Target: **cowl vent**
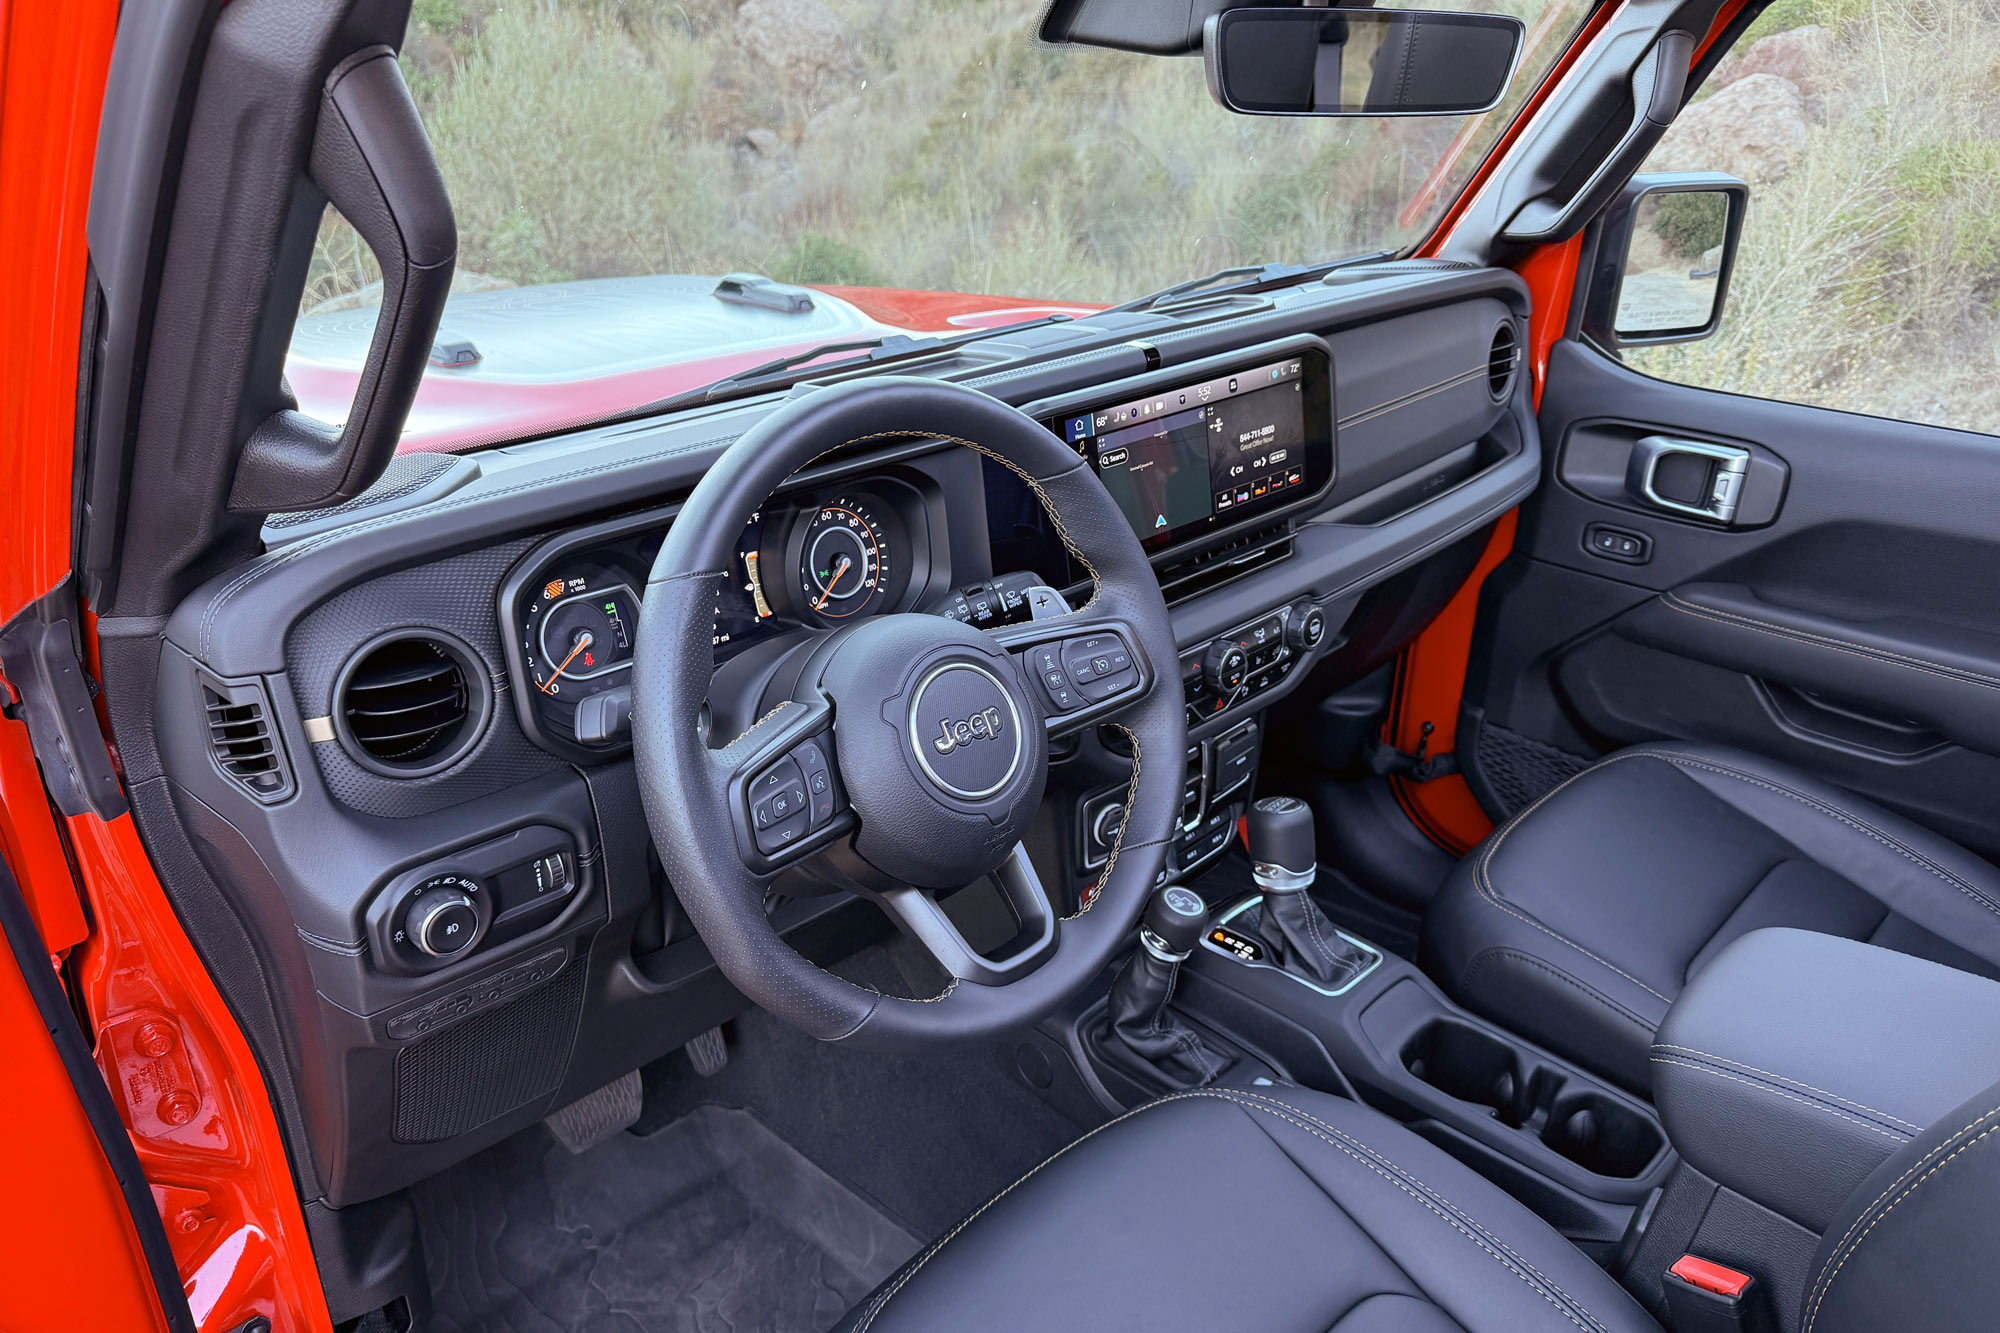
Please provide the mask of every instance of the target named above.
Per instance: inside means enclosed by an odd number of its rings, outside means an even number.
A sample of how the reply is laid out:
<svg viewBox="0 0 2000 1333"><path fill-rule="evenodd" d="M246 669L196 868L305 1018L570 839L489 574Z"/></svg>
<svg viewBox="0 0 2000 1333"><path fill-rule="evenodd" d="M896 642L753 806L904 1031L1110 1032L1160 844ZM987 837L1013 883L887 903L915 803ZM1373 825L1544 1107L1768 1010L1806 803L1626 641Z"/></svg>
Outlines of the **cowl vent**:
<svg viewBox="0 0 2000 1333"><path fill-rule="evenodd" d="M434 633L403 632L376 640L355 656L343 671L335 693L336 728L349 753L365 767L388 776L415 777L439 771L460 759L476 741L486 708L487 696L483 675L472 665L477 659L465 645Z"/></svg>
<svg viewBox="0 0 2000 1333"><path fill-rule="evenodd" d="M202 689L210 747L218 768L262 802L275 802L292 794L292 778L282 750L270 724L268 706L262 689L256 685L231 685L204 681Z"/></svg>
<svg viewBox="0 0 2000 1333"><path fill-rule="evenodd" d="M1512 322L1500 325L1495 331L1489 352L1488 373L1490 393L1495 401L1505 401L1512 388L1520 357L1519 339Z"/></svg>

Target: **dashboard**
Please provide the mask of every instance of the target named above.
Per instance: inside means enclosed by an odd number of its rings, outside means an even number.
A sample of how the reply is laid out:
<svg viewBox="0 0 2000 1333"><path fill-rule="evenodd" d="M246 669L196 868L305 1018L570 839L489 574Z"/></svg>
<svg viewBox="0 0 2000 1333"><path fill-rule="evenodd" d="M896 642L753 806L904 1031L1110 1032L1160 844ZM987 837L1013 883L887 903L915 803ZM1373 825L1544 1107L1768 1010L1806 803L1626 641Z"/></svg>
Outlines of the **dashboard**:
<svg viewBox="0 0 2000 1333"><path fill-rule="evenodd" d="M122 752L137 799L157 799L178 886L203 882L212 896L183 914L235 932L217 947L232 1004L274 1042L278 1109L310 1154L308 1190L340 1207L380 1197L491 1144L735 1015L742 1005L687 922L651 843L628 745L633 650L652 564L684 498L733 443L777 404L766 396L461 456L411 455L349 505L267 522L264 555L194 591L158 636L157 753ZM1189 721L1184 809L1169 864L1188 874L1222 854L1255 781L1263 737L1380 662L1428 618L1429 566L1464 549L1538 484L1542 459L1517 357L1527 290L1507 271L1381 265L1324 284L1022 329L903 368L992 393L1057 434L1104 480L1148 554L1170 609ZM796 646L885 613L932 613L987 628L1081 604L1090 589L1052 516L1020 477L969 449L916 437L835 452L785 482L738 537L717 601L712 644L718 671L749 682L744 701L788 696ZM1104 728L1084 728L1050 754L1048 795L1027 847L1051 893L1074 911L1102 871L1134 760ZM795 869L773 883L768 909L778 930L822 962L873 938L853 899Z"/></svg>

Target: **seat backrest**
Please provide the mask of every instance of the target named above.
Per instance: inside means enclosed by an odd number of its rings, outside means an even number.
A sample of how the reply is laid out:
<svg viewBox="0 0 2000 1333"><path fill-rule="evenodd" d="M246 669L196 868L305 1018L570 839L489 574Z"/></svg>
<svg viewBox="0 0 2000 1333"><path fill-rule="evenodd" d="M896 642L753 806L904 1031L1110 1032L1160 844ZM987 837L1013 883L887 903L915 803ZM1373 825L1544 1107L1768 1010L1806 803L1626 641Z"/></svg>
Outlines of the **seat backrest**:
<svg viewBox="0 0 2000 1333"><path fill-rule="evenodd" d="M1805 1294L1801 1333L1861 1333L1865 1330L1920 1329L1933 1333L1994 1329L2000 1318L2000 1083L1969 1099L1886 1160L1849 1198L1824 1235Z"/></svg>

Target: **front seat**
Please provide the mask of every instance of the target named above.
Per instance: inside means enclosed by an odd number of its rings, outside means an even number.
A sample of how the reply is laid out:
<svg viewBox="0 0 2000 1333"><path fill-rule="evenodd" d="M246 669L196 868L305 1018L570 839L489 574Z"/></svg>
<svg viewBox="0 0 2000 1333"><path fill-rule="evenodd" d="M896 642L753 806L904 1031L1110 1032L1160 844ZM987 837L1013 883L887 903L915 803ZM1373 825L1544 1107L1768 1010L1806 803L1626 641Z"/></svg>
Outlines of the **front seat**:
<svg viewBox="0 0 2000 1333"><path fill-rule="evenodd" d="M1054 1333L1061 1330L1215 1333L1230 1329L1359 1333L1486 1333L1491 1330L1611 1333L1659 1328L1616 1282L1526 1208L1450 1156L1379 1113L1344 1099L1296 1088L1195 1089L1141 1107L1084 1136L978 1210L882 1284L841 1326L850 1333Z"/></svg>
<svg viewBox="0 0 2000 1333"><path fill-rule="evenodd" d="M1729 942L1754 929L1786 925L1860 940L2000 979L2000 869L1935 834L1797 770L1743 752L1696 744L1663 742L1618 751L1563 783L1499 828L1455 868L1425 916L1421 958L1426 971L1465 1005L1643 1094L1650 1090L1649 1044L1671 1001L1698 970Z"/></svg>

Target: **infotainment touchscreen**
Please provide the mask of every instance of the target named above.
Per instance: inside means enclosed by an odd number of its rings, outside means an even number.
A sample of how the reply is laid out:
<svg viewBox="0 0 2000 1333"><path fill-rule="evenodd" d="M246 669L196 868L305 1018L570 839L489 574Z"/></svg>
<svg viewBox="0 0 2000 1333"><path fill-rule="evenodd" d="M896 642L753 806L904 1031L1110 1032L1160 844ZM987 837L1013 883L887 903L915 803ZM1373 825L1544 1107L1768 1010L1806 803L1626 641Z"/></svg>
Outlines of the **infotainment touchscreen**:
<svg viewBox="0 0 2000 1333"><path fill-rule="evenodd" d="M1048 423L1089 460L1148 551L1161 550L1216 527L1228 525L1320 490L1332 477L1332 443L1325 357L1316 352L1300 352L1281 359L1153 391L1141 397L1073 412Z"/></svg>

